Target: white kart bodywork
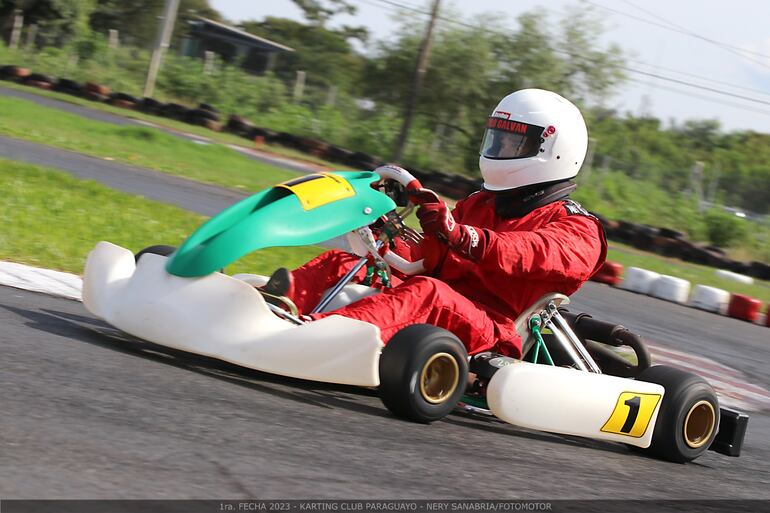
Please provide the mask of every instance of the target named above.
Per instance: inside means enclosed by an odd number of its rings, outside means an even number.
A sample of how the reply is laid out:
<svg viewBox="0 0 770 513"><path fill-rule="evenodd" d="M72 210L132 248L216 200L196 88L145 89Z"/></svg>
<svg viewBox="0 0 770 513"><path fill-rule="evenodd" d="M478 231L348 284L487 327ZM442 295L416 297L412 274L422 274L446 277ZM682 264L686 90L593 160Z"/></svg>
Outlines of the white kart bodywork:
<svg viewBox="0 0 770 513"><path fill-rule="evenodd" d="M665 389L657 384L601 374L580 371L570 368L547 366L518 361L498 370L491 379L487 389L487 400L491 411L499 418L516 426L543 431L625 443L645 448L649 447ZM623 402L628 396L640 398L642 407L628 434L619 433L617 426L627 420L632 410Z"/></svg>
<svg viewBox="0 0 770 513"><path fill-rule="evenodd" d="M90 312L131 335L168 347L219 359L249 368L280 375L323 382L373 387L379 386L379 361L383 345L378 328L372 324L339 316L332 316L299 326L278 317L268 307L255 287L266 284L267 277L250 274L230 276L220 273L194 278L182 278L165 272L166 257L149 253L142 256L137 265L132 251L107 242L99 242L88 256L83 284L83 303ZM571 369L517 361L500 369L492 378L487 389L487 400L491 412L500 419L520 427L556 433L620 442L645 447L650 444L664 390L660 385ZM621 422L631 416L631 409L622 402L629 395L658 396L658 402L641 415L644 426L635 422L632 435L618 433L618 418ZM332 310L377 292L369 287L349 283L325 310ZM553 293L543 297L517 319L517 328L525 336L527 319L551 301L566 305L568 298Z"/></svg>
<svg viewBox="0 0 770 513"><path fill-rule="evenodd" d="M286 376L325 382L375 387L379 385L379 358L383 345L378 328L372 324L339 316L333 316L299 326L279 318L270 311L259 292L244 281L219 273L197 278L184 278L171 275L165 271L166 256L145 254L136 265L132 251L107 242L99 242L88 256L83 285L83 303L89 311L116 327L139 338L173 348L230 362L245 367Z"/></svg>

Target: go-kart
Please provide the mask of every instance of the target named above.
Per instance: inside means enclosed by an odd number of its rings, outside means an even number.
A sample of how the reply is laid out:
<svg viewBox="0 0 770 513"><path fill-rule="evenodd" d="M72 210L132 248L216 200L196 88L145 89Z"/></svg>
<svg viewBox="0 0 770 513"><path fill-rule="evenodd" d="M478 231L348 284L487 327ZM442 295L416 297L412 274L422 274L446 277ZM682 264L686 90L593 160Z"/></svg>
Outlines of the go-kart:
<svg viewBox="0 0 770 513"><path fill-rule="evenodd" d="M152 246L136 254L108 242L99 242L88 256L83 285L83 303L90 312L129 334L160 345L218 359L260 371L309 380L378 388L384 405L396 416L420 422L437 421L457 409L473 414L493 416L520 427L623 443L661 458L681 462L693 460L709 448L733 457L739 455L749 417L720 407L715 392L702 378L675 368L652 365L642 339L621 326L567 311L568 297L555 293L544 296L516 319L516 327L524 342L522 360L486 352L469 357L461 341L449 331L430 325L412 325L400 330L385 346L376 325L332 314L317 321L306 321L286 298L272 296L266 291L267 277L253 274L226 275L222 269L247 253L266 247L310 245L344 237L346 248L361 257L356 266L326 293L313 312L329 312L379 290L350 280L365 265L368 279L376 275L388 287L392 268L408 276L424 272L423 262L409 262L384 248L396 237L419 239L420 235L403 223L416 198L432 199L407 193L421 189L420 182L402 168L383 166L372 172L333 172L308 175L268 188L231 206L202 225L180 247ZM630 351L630 356L617 352L621 346Z"/></svg>

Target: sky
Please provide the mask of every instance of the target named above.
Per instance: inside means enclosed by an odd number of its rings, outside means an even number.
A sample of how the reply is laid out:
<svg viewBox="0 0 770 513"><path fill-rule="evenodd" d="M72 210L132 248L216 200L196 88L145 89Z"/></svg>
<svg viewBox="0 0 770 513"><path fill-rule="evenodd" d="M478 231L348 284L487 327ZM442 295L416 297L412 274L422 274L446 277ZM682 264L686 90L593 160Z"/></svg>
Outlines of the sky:
<svg viewBox="0 0 770 513"><path fill-rule="evenodd" d="M628 79L607 102L607 107L637 115L648 114L663 120L666 125L673 121L679 123L688 119L717 119L724 131L749 130L770 134L770 0L582 0L442 0L442 10L449 17L472 23L483 13L494 13L494 17L509 20L512 31L517 29L516 17L525 12L543 12L550 29L557 31L559 19L570 7L592 8L605 25L602 44L616 43L625 53ZM430 3L426 0L347 0L359 9L354 16L335 16L331 25L347 24L366 26L374 40L389 40L398 29L396 3L428 12ZM291 0L210 0L210 4L232 22L275 16L302 20L302 13ZM411 15L421 17L427 22L427 16L412 11Z"/></svg>

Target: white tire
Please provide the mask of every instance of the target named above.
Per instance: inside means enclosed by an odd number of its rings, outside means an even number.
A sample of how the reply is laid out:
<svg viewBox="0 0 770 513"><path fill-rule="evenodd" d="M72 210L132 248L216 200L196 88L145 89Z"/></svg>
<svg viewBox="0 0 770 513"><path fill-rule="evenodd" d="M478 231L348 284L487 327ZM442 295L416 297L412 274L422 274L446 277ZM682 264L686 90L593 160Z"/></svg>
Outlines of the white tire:
<svg viewBox="0 0 770 513"><path fill-rule="evenodd" d="M721 270L721 269L714 272L717 277L746 284L753 284L754 280L752 277L726 270Z"/></svg>
<svg viewBox="0 0 770 513"><path fill-rule="evenodd" d="M634 292L645 294L649 294L652 289L653 283L661 276L657 273L636 267L629 267L626 271L623 282L621 283L620 288Z"/></svg>
<svg viewBox="0 0 770 513"><path fill-rule="evenodd" d="M686 303L689 296L691 285L689 281L672 276L662 275L654 283L650 295L654 297L678 303Z"/></svg>
<svg viewBox="0 0 770 513"><path fill-rule="evenodd" d="M700 284L695 286L690 303L693 307L712 312L718 313L725 315L727 311L730 300L730 293L725 290Z"/></svg>

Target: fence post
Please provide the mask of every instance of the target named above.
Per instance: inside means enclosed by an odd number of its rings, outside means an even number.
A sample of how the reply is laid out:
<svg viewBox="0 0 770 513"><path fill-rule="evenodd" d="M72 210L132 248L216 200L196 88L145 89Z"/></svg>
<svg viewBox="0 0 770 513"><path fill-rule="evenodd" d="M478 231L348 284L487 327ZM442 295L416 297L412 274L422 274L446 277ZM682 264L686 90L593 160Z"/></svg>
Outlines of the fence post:
<svg viewBox="0 0 770 513"><path fill-rule="evenodd" d="M691 170L691 182L692 192L698 203L699 212L703 212L705 208L703 192L703 173L705 165L702 161L696 161Z"/></svg>
<svg viewBox="0 0 770 513"><path fill-rule="evenodd" d="M14 12L14 20L11 34L9 44L9 48L13 50L17 49L19 41L21 36L21 32L23 25L23 14L21 10L17 9Z"/></svg>
<svg viewBox="0 0 770 513"><path fill-rule="evenodd" d="M212 75L214 73L215 57L215 52L206 50L204 53L204 74L208 75Z"/></svg>
<svg viewBox="0 0 770 513"><path fill-rule="evenodd" d="M32 49L34 45L37 36L38 30L38 24L31 24L28 29L27 33L26 46L27 49Z"/></svg>
<svg viewBox="0 0 770 513"><path fill-rule="evenodd" d="M109 32L109 48L112 50L116 50L119 46L119 31L115 29L109 29L108 34Z"/></svg>
<svg viewBox="0 0 770 513"><path fill-rule="evenodd" d="M326 105L331 107L332 105L333 107L336 102L337 91L337 87L333 85L329 87L326 100Z"/></svg>
<svg viewBox="0 0 770 513"><path fill-rule="evenodd" d="M295 103L301 100L304 92L306 73L305 71L296 71L296 79L293 94L293 99Z"/></svg>

